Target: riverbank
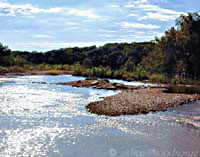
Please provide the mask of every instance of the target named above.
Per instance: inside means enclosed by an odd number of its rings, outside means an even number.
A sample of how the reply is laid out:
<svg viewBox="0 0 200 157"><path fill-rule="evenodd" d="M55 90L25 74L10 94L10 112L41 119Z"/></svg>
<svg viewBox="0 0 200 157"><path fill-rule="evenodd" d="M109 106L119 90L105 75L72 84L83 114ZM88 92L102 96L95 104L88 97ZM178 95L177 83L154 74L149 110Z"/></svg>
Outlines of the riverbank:
<svg viewBox="0 0 200 157"><path fill-rule="evenodd" d="M79 64L69 65L60 65L40 64L26 64L22 66L10 66L6 67L0 66L0 77L9 77L28 75L56 75L69 74L75 76L82 76L88 78L92 78L111 79L115 79L127 81L131 82L132 81L136 81L154 83L167 84L188 85L195 85L199 86L200 84L200 80L193 80L188 78L176 77L169 77L164 74L160 73L155 73L155 74L144 71L142 69L134 71L128 71L123 69L115 70L108 67L94 67L88 68L83 66Z"/></svg>
<svg viewBox="0 0 200 157"><path fill-rule="evenodd" d="M184 94L166 93L164 88L154 88L150 89L142 89L130 91L123 91L117 95L111 96L105 98L101 101L93 102L87 105L86 108L87 108L89 112L94 113L100 115L116 116L123 115L130 115L145 114L151 112L165 111L169 108L192 102L200 99L199 95Z"/></svg>
<svg viewBox="0 0 200 157"><path fill-rule="evenodd" d="M9 77L23 76L34 75L63 75L70 74L71 76L72 72L71 71L57 70L47 70L43 71L37 71L21 72L14 72L4 73L0 73L0 78Z"/></svg>
<svg viewBox="0 0 200 157"><path fill-rule="evenodd" d="M139 86L125 85L121 83L117 83L109 82L109 80L81 80L77 81L62 83L57 83L55 84L76 87L93 88L97 89L116 90L121 90L121 93L117 94L118 95L110 96L105 98L101 101L93 102L86 106L89 112L101 115L117 116L120 115L128 115L143 114L151 112L166 111L169 107L174 107L194 101L200 99L200 95L190 94L186 94L166 93L168 85L167 84L153 87L149 86ZM49 71L34 71L30 73L29 72L23 73L10 73L7 75L0 75L0 77L10 77L30 75L49 75ZM66 74L66 71L63 71L63 74Z"/></svg>
<svg viewBox="0 0 200 157"><path fill-rule="evenodd" d="M155 87L141 86L134 86L126 85L118 83L112 83L107 80L82 80L78 81L63 83L59 83L57 84L76 87L94 88L98 89L117 90L122 90L119 94L112 96L107 97L100 101L90 103L86 107L90 113L94 113L100 115L117 116L122 115L128 115L145 114L151 112L165 111L171 107L176 107L180 105L192 102L200 99L200 95L194 94L187 94L169 93L167 84L159 87L153 86Z"/></svg>
<svg viewBox="0 0 200 157"><path fill-rule="evenodd" d="M69 82L63 83L57 83L58 85L62 85L75 87L92 88L98 89L115 90L135 90L141 88L147 88L143 86L135 86L125 85L121 83L113 83L108 81L110 80L80 80L78 81Z"/></svg>
<svg viewBox="0 0 200 157"><path fill-rule="evenodd" d="M67 75L53 76L43 75L41 76L29 76L6 79L1 79L9 82L0 84L0 103L1 141L0 147L2 151L0 156L16 156L19 154L25 154L25 156L74 156L74 152L78 152L77 156L91 156L91 154L96 157L110 157L110 149L117 150L117 156L127 156L128 149L137 148L137 151L144 150L144 156L154 156L156 150L159 154L173 149L184 152L187 147L187 151L195 152L199 150L200 140L199 114L200 108L200 101L160 114L151 114L135 116L124 116L116 117L91 115L85 108L88 103L94 101L97 97L102 97L120 92L115 92L104 90L93 90L86 88L81 89L52 84L56 82L68 82L80 79L84 79L83 77L65 76ZM41 82L47 82L43 84L32 83L32 81ZM52 142L55 147L55 152L60 152L60 154L54 152L52 148ZM151 149L155 151L151 153ZM30 152L30 145L32 150ZM178 156L175 154L171 156Z"/></svg>

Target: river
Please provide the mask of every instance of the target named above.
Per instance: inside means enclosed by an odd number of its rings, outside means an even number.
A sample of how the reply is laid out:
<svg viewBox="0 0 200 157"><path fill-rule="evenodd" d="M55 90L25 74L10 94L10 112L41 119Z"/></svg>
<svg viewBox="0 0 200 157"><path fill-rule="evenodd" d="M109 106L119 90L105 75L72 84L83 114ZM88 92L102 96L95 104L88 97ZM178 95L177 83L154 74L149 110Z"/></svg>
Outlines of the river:
<svg viewBox="0 0 200 157"><path fill-rule="evenodd" d="M62 75L58 76L21 76L14 78L2 78L0 82L0 157L155 157L153 156L162 157L200 157L200 101L191 104L187 104L174 109L170 109L165 112L151 113L146 115L126 116L111 117L105 116L97 116L86 111L85 106L90 102L99 100L106 96L115 94L120 91L112 91L83 88L78 88L52 84L53 83L83 80L83 77L76 77L68 75ZM47 81L47 84L42 83Z"/></svg>

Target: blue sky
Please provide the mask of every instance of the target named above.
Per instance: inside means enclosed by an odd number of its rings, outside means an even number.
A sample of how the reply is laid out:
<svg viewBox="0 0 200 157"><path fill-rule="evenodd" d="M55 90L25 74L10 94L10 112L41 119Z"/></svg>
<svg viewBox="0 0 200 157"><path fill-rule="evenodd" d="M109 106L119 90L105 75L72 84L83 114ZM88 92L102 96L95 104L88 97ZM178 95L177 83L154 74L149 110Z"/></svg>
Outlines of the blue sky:
<svg viewBox="0 0 200 157"><path fill-rule="evenodd" d="M11 49L16 50L44 51L54 49L77 46L81 47L86 46L95 45L99 46L109 42L123 42L146 41L153 40L155 36L161 36L164 31L175 25L174 20L181 14L189 12L194 12L200 10L199 0L86 0L17 0L0 0L0 42L10 47Z"/></svg>

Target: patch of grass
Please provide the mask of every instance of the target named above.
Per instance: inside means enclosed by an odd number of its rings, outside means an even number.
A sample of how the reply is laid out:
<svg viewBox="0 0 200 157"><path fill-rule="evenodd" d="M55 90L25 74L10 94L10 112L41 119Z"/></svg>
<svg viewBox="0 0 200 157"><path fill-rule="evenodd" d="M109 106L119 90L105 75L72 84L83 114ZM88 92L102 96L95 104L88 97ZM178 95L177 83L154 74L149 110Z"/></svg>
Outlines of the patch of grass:
<svg viewBox="0 0 200 157"><path fill-rule="evenodd" d="M19 66L12 66L8 68L9 70L9 72L21 72L19 73L24 72L25 72L24 68Z"/></svg>
<svg viewBox="0 0 200 157"><path fill-rule="evenodd" d="M46 74L51 75L59 75L63 74L63 72L58 70L50 70L49 72L48 70Z"/></svg>
<svg viewBox="0 0 200 157"><path fill-rule="evenodd" d="M168 83L169 81L167 77L163 74L154 74L150 76L150 80L151 82L160 83Z"/></svg>

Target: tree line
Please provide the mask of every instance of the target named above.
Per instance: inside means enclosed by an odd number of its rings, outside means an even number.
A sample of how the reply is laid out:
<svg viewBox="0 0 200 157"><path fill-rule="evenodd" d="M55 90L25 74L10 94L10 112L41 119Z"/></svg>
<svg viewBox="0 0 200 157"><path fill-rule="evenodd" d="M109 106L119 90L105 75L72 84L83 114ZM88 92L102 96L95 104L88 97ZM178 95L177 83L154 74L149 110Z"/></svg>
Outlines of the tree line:
<svg viewBox="0 0 200 157"><path fill-rule="evenodd" d="M200 15L197 13L189 13L186 15L182 15L176 19L176 26L169 29L165 33L161 38L155 38L155 40L149 42L117 43L109 43L99 47L93 46L81 48L76 47L72 48L61 48L61 49L44 52L11 51L9 48L0 44L0 65L4 67L14 66L18 66L44 64L54 65L59 64L78 65L90 70L95 67L106 68L114 72L118 71L135 72L143 72L147 77L156 74L165 76L169 78L182 77L180 78L199 79L200 77Z"/></svg>

